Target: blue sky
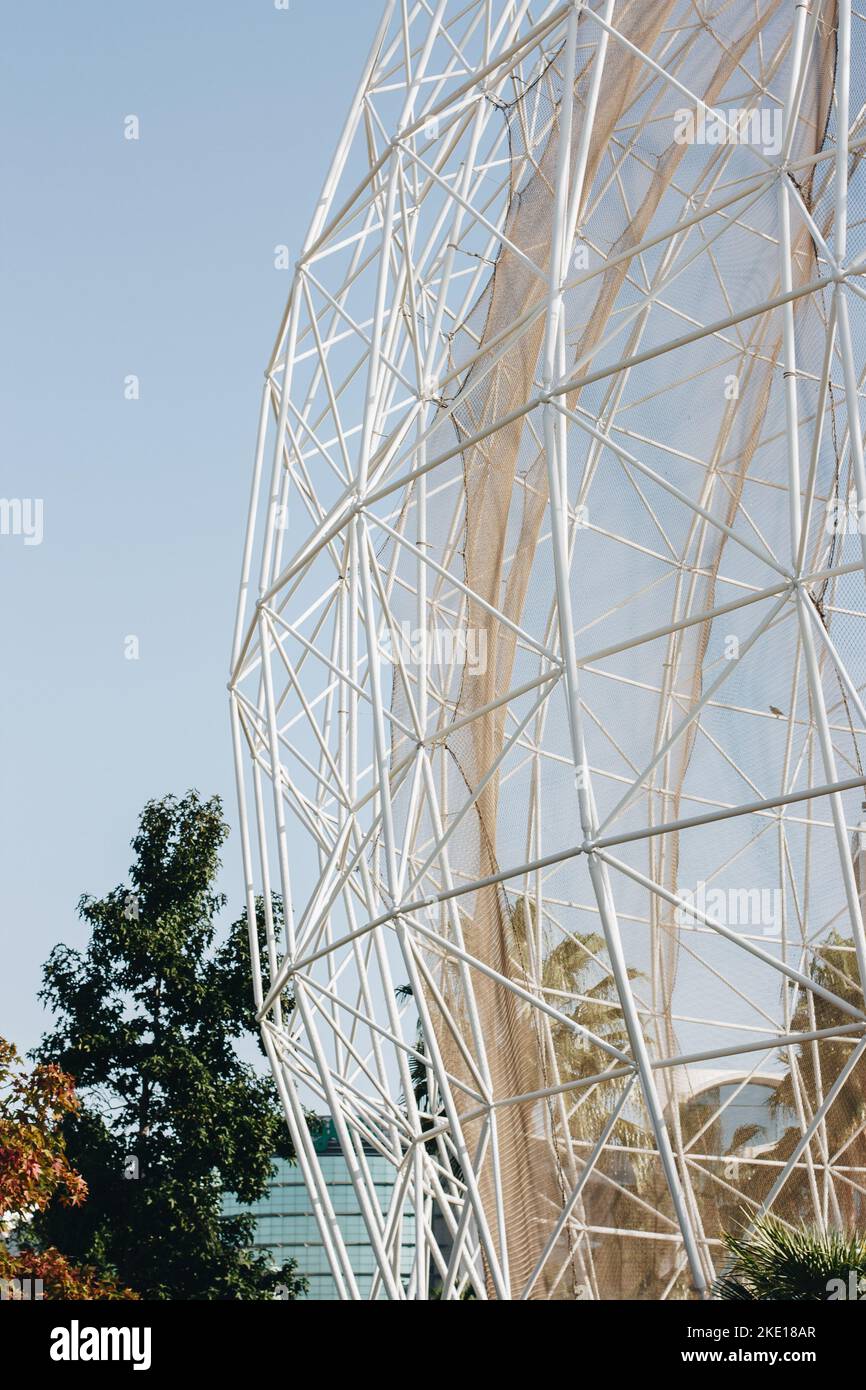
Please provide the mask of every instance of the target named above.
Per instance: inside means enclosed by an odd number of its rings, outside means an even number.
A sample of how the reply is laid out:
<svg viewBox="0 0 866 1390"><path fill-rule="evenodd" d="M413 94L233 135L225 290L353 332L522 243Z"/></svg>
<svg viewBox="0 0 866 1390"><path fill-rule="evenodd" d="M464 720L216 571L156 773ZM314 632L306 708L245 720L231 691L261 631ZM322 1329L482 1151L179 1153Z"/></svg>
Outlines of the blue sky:
<svg viewBox="0 0 866 1390"><path fill-rule="evenodd" d="M4 680L0 684L2 904L6 968L0 977L0 1031L26 1049L36 1043L46 1019L36 999L42 963L55 942L85 943L75 907L80 893L100 894L126 879L137 815L148 798L193 787L223 796L230 822L236 824L225 684L262 374L288 291L289 274L274 268L274 246L285 243L297 253L378 19L381 0L292 0L286 12L267 0L153 0L144 5L93 0L82 6L46 0L18 7L6 26L0 64L0 174L5 194L0 236L0 450L3 498L43 499L44 536L40 545L25 545L22 535L0 535ZM234 915L242 907L237 835L226 848L223 882ZM124 119L132 113L140 120L140 140L124 140ZM124 399L124 380L138 375L140 399ZM139 660L125 659L128 636L139 638Z"/></svg>

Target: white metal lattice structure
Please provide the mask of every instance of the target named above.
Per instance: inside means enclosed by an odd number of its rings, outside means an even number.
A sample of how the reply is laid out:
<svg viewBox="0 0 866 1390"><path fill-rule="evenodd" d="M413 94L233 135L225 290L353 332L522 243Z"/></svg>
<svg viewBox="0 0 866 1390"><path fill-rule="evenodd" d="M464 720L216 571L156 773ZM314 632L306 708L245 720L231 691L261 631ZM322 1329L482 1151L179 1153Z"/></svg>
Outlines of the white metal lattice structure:
<svg viewBox="0 0 866 1390"><path fill-rule="evenodd" d="M864 352L864 22L846 0L568 0L389 0L298 263L264 386L230 685L255 990L264 1039L341 1297L359 1296L347 1251L303 1125L303 1103L333 1113L377 1265L373 1297L662 1298L707 1290L720 1266L721 1233L743 1209L829 1225L862 1218L866 1194L865 937L861 909L866 488L860 415ZM382 1212L365 1169L365 1144L394 1163L393 1199ZM729 1120L757 1077L775 1099L731 1136ZM411 1280L399 1277L400 1233L411 1212L419 1232Z"/></svg>

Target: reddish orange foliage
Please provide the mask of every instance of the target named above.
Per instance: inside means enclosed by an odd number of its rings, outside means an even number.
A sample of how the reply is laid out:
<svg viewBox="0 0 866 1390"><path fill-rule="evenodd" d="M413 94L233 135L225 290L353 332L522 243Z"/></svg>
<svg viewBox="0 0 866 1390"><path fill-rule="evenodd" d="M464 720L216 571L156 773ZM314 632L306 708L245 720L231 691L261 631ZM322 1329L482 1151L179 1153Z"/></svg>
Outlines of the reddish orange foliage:
<svg viewBox="0 0 866 1390"><path fill-rule="evenodd" d="M49 1299L135 1299L137 1295L99 1277L93 1268L74 1266L57 1249L10 1251L2 1236L14 1232L16 1244L20 1243L29 1218L56 1197L65 1204L77 1206L87 1198L87 1186L83 1178L67 1163L61 1125L64 1117L78 1108L73 1078L54 1065L39 1065L27 1072L14 1045L0 1037L0 1243L0 1276L7 1296L17 1296L11 1280L42 1280L42 1296Z"/></svg>

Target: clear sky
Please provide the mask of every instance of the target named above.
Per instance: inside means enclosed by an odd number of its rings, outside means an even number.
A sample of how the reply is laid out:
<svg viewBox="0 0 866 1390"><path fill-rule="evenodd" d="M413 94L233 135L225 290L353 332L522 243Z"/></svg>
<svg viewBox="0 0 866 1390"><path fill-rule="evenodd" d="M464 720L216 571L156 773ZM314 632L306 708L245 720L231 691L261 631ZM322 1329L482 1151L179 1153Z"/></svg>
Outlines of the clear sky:
<svg viewBox="0 0 866 1390"><path fill-rule="evenodd" d="M274 268L275 245L298 251L381 10L380 0L290 0L287 12L268 0L88 0L82 5L40 0L7 13L0 63L0 177L4 191L0 238L0 498L42 500L42 544L25 544L25 535L0 534L3 672L0 719L3 966L0 976L0 1032L27 1049L37 1041L46 1019L36 999L42 962L56 941L84 944L75 906L81 893L101 894L126 879L137 815L146 799L190 788L222 795L232 827L236 822L225 684L262 376L288 290L289 273ZM243 908L236 832L226 847L223 883L234 916ZM138 141L124 139L124 121L132 114L141 122ZM139 377L139 400L125 400L125 378ZM138 638L139 659L126 659L128 637Z"/></svg>

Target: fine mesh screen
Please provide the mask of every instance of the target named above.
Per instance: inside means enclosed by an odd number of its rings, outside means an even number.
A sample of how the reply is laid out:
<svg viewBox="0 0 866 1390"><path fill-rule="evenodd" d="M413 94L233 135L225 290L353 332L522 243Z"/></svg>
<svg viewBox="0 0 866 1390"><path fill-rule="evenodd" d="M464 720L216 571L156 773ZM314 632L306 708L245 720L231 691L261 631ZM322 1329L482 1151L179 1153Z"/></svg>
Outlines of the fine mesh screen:
<svg viewBox="0 0 866 1390"><path fill-rule="evenodd" d="M344 1149L371 1144L395 1165L393 1206L365 1214L389 1297L677 1298L710 1286L724 1263L722 1237L768 1206L784 1221L844 1225L863 1220L863 927L864 548L858 527L856 381L865 341L861 298L838 280L840 198L847 202L847 267L863 252L860 128L866 85L853 63L847 130L838 132L839 17L833 0L796 12L780 0L722 0L698 12L688 0L620 1L530 15L522 5L479 4L382 28L362 87L339 175L303 253L265 392L276 443L267 517L250 523L264 554L260 603L237 652L233 687L238 731L251 755L263 883L273 862L298 901L296 935L272 943L270 974L294 989L294 1011L274 1027L265 984L263 1017L292 1124L305 1097L337 1113ZM405 1208L424 1236L408 1287L390 1278ZM274 831L267 828L260 778L277 770ZM308 865L283 821L288 813L315 849ZM300 534L272 520L283 506ZM351 1287L336 1234L333 1259Z"/></svg>

